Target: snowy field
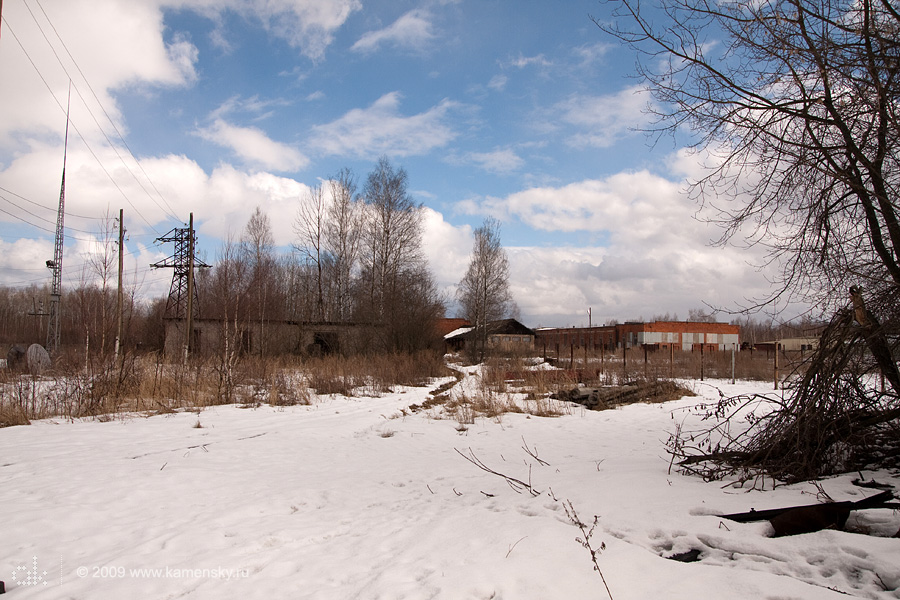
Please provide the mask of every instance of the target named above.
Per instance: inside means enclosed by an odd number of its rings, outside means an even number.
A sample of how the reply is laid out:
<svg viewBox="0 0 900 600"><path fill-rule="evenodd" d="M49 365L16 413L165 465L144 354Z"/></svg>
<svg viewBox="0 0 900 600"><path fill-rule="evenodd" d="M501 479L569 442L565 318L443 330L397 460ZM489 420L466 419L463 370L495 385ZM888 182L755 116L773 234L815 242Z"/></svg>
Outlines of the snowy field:
<svg viewBox="0 0 900 600"><path fill-rule="evenodd" d="M495 419L479 418L463 432L455 419L441 418L438 409L404 415L401 410L424 401L430 388L406 389L376 398L319 397L312 406L243 408L224 406L170 415L117 417L110 422L50 420L0 430L0 577L12 599L296 599L600 599L609 597L563 506L569 501L585 523L599 516L590 544L606 548L597 558L614 599L765 599L900 598L900 539L890 537L900 529L900 515L888 509L855 513L848 524L874 535L832 531L771 539L769 523L737 524L714 515L816 502L816 488L810 483L759 492L670 473L664 442L677 422L695 420L683 410L703 398L595 412L574 407L555 419L510 413ZM760 383L692 382L694 389L709 398L772 389ZM823 480L820 485L836 500L856 500L873 493L850 484L857 474ZM475 457L495 471L532 484L536 497L475 466L459 453ZM693 549L701 551L700 562L680 563L666 557ZM865 472L864 478L897 485L897 473Z"/></svg>

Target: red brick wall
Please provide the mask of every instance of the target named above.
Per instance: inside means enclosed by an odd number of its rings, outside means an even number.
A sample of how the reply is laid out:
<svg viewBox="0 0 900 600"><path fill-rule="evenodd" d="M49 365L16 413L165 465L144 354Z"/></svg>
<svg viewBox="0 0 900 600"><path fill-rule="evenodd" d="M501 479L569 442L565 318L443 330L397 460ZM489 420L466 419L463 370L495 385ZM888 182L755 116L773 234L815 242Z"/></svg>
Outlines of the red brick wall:
<svg viewBox="0 0 900 600"><path fill-rule="evenodd" d="M740 334L739 326L725 323L683 322L674 322L627 323L618 325L587 328L563 328L541 329L536 331L535 347L539 349L556 349L557 344L560 349L574 347L600 348L601 344L608 348L615 348L628 339L630 333L636 340L638 332L652 332L677 333L679 340L673 343L680 347L682 333L723 334Z"/></svg>

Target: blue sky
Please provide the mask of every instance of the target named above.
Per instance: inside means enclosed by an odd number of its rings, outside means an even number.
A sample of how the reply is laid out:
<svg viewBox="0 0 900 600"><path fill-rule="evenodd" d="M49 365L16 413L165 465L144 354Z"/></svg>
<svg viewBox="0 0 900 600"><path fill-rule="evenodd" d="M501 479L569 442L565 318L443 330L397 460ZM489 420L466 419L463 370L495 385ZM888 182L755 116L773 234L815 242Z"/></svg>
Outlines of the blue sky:
<svg viewBox="0 0 900 600"><path fill-rule="evenodd" d="M511 288L526 325L585 325L590 307L594 322L686 314L706 303L731 308L769 289L757 251L709 246L720 233L697 216L699 206L684 194L684 177L698 173L698 161L671 138L655 143L637 130L649 124L643 109L650 100L634 77L634 54L602 34L589 17L608 18L607 8L594 0L543 1L188 0L6 0L0 30L0 68L4 89L0 104L0 192L0 283L16 286L50 279L43 262L50 258L61 167L65 100L70 78L73 86L67 177L68 227L63 285L91 279L90 261L104 216L126 212L129 275L143 296L165 295L171 274L147 267L172 252L152 240L194 217L204 254L212 261L225 238L238 236L257 205L270 216L277 243L287 248L293 240L292 224L303 192L347 166L363 180L381 154L408 172L410 193L426 207L426 254L439 285L451 297L468 261L472 232L488 215L499 219L511 266Z"/></svg>

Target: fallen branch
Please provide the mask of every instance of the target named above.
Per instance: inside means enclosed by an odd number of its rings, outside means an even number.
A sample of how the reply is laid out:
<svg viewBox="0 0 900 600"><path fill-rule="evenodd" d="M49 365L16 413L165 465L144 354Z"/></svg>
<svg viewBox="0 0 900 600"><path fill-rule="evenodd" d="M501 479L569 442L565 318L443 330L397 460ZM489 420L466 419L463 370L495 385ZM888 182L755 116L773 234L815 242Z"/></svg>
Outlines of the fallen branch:
<svg viewBox="0 0 900 600"><path fill-rule="evenodd" d="M816 504L789 507L726 515L722 517L739 522L745 522L767 520L773 525L775 537L813 532L833 527L839 530L843 529L851 511L875 508L894 508L898 505L887 502L893 498L893 491L885 491L867 498L857 501L828 502Z"/></svg>
<svg viewBox="0 0 900 600"><path fill-rule="evenodd" d="M523 443L523 448L527 454L528 454L542 465L545 466L549 466L549 463L543 460L537 456L536 446L533 452L528 446L523 435L522 439Z"/></svg>
<svg viewBox="0 0 900 600"><path fill-rule="evenodd" d="M474 453L469 447L469 455L463 454L460 450L455 448L454 450L465 459L484 471L503 478L510 487L518 493L522 493L522 490L527 490L533 496L538 497L542 492L536 491L530 484L496 471L486 466Z"/></svg>
<svg viewBox="0 0 900 600"><path fill-rule="evenodd" d="M794 506L762 510L752 510L748 512L720 515L723 518L742 523L769 520L788 511L799 509L808 509L818 507L824 504L851 510L859 510L871 508L881 508L893 498L893 491L885 491L857 501L846 501ZM892 508L893 504L889 504L887 508Z"/></svg>

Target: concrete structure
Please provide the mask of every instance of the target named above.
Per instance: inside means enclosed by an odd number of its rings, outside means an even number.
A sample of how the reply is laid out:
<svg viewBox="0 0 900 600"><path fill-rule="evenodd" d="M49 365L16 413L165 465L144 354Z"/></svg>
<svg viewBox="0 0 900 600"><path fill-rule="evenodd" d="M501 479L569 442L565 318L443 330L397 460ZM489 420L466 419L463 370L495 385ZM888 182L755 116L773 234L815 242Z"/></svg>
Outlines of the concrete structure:
<svg viewBox="0 0 900 600"><path fill-rule="evenodd" d="M812 351L817 349L820 341L818 337L798 337L794 338L785 338L780 340L760 342L755 345L755 350L768 351L773 351L777 342L780 350L784 352L803 352Z"/></svg>
<svg viewBox="0 0 900 600"><path fill-rule="evenodd" d="M740 326L723 323L696 322L657 321L648 323L637 322L586 328L543 328L536 330L536 345L538 349L586 348L592 350L614 350L623 348L642 347L650 349L667 349L672 348L683 351L704 350L710 351L721 350L740 349Z"/></svg>
<svg viewBox="0 0 900 600"><path fill-rule="evenodd" d="M319 355L337 353L353 353L365 347L373 332L372 326L349 323L321 322L273 321L226 322L216 319L195 319L193 323L192 354L202 356L216 354L224 349L226 334L230 343L237 346L238 353L249 355L277 355L286 354ZM171 319L166 321L165 353L170 356L179 356L183 351L185 323L183 319Z"/></svg>

